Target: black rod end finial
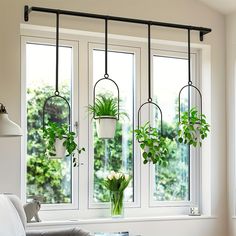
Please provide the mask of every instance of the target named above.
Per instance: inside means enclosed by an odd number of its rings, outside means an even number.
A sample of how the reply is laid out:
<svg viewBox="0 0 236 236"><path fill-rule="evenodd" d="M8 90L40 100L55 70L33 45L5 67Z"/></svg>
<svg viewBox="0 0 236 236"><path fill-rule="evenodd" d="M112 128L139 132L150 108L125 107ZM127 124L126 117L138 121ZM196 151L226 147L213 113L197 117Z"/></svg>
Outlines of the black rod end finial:
<svg viewBox="0 0 236 236"><path fill-rule="evenodd" d="M28 22L29 18L29 7L30 6L26 5L24 7L24 21L27 22Z"/></svg>

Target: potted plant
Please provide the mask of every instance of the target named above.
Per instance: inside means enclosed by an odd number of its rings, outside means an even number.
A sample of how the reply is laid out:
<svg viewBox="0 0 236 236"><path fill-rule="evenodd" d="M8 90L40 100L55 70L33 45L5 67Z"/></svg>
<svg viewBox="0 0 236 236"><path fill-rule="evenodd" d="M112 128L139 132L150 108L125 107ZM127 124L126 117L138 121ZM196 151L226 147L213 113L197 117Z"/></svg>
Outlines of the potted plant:
<svg viewBox="0 0 236 236"><path fill-rule="evenodd" d="M96 97L94 105L89 105L88 108L89 112L93 115L96 120L96 127L97 133L99 138L107 139L112 138L114 138L116 128L116 124L118 115L118 111L120 116L124 115L128 117L127 113L123 112L119 112L117 98L114 98L112 95L108 94L98 94Z"/></svg>
<svg viewBox="0 0 236 236"><path fill-rule="evenodd" d="M140 147L142 150L143 163L145 164L149 162L151 162L154 164L158 164L162 166L167 166L168 162L167 159L168 149L168 145L169 141L168 138L162 137L157 128L151 127L150 122L148 122L142 126L138 129L134 130L136 137L136 138L140 144Z"/></svg>
<svg viewBox="0 0 236 236"><path fill-rule="evenodd" d="M206 138L208 134L210 125L206 122L206 117L204 114L200 114L195 106L188 111L183 112L180 118L180 122L178 124L179 129L178 132L178 141L185 144L192 145L195 147L203 145L202 144L202 140Z"/></svg>
<svg viewBox="0 0 236 236"><path fill-rule="evenodd" d="M111 209L111 213L112 217L121 217L123 216L124 202L123 203L124 197L124 191L127 187L128 186L131 179L131 176L128 175L123 173L111 171L104 181L104 186L110 191Z"/></svg>
<svg viewBox="0 0 236 236"><path fill-rule="evenodd" d="M46 126L44 130L44 133L43 137L45 138L46 148L46 152L48 157L54 159L61 159L65 157L66 156L75 155L76 151L77 151L79 155L82 151L85 151L85 148L83 148L79 149L78 146L75 141L76 134L73 132L69 131L69 127L68 124L62 124L53 122L49 122Z"/></svg>

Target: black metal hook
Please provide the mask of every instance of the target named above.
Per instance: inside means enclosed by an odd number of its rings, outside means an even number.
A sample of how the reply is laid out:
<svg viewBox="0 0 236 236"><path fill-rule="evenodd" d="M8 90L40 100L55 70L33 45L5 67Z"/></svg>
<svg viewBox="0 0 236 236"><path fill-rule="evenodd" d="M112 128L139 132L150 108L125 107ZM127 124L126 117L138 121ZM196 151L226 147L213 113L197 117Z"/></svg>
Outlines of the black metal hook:
<svg viewBox="0 0 236 236"><path fill-rule="evenodd" d="M105 19L105 71L104 78L109 78L108 71L108 21L109 20Z"/></svg>
<svg viewBox="0 0 236 236"><path fill-rule="evenodd" d="M119 88L116 82L110 78L109 79L108 68L108 20L106 17L105 22L105 72L104 77L98 80L95 84L93 90L93 106L95 106L96 100L96 88L97 84L103 80L108 80L112 82L116 87L117 91L117 107L118 111L117 118L115 119L119 120L119 115L120 107L119 109L120 103L120 95ZM93 119L98 119L98 116L97 118L94 111L93 113Z"/></svg>
<svg viewBox="0 0 236 236"><path fill-rule="evenodd" d="M149 23L148 26L148 101L152 102L150 101L152 101L151 92L151 23Z"/></svg>
<svg viewBox="0 0 236 236"><path fill-rule="evenodd" d="M156 103L152 102L151 91L151 26L152 22L149 22L148 25L148 101L144 103L139 107L138 112L138 130L140 127L140 120L141 110L143 106L147 104L151 105L156 106L159 111L161 115L161 136L163 132L162 111L161 109ZM139 143L139 140L138 141Z"/></svg>
<svg viewBox="0 0 236 236"><path fill-rule="evenodd" d="M186 88L188 88L188 112L190 109L190 89L191 87L195 89L198 93L200 98L200 113L202 116L202 95L200 91L197 87L192 84L191 75L191 48L190 39L190 35L191 33L189 28L188 30L188 84L182 87L179 93L179 111L179 123L181 120L181 95L182 91Z"/></svg>
<svg viewBox="0 0 236 236"><path fill-rule="evenodd" d="M56 13L56 73L55 86L55 90L54 95L47 98L44 103L43 110L43 129L45 129L45 110L47 105L49 101L50 100L56 97L61 99L64 101L68 108L68 114L69 130L71 130L71 110L70 105L66 98L61 96L60 97L59 86L59 20L60 14L58 10ZM25 14L26 19L28 17L28 13L26 13ZM29 12L29 9L24 9L28 12Z"/></svg>

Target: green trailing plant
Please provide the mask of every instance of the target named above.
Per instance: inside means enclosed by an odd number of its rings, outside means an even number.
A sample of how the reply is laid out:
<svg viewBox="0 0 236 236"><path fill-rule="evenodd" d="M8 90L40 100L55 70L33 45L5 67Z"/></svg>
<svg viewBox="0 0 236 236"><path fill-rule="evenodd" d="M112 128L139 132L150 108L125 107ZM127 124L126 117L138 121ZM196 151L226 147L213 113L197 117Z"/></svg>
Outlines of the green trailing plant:
<svg viewBox="0 0 236 236"><path fill-rule="evenodd" d="M188 111L183 112L180 118L180 122L178 124L179 129L178 130L178 141L185 144L192 145L195 147L203 145L202 144L202 140L206 138L208 134L210 125L206 122L206 117L204 114L200 114L195 106Z"/></svg>
<svg viewBox="0 0 236 236"><path fill-rule="evenodd" d="M56 138L61 139L59 140L64 140L63 145L66 148L67 156L71 156L70 155L74 156L76 151L77 151L79 155L82 151L85 151L85 148L78 148L78 146L76 142L75 141L76 134L74 132L70 131L69 130L69 125L65 123L61 124L62 123L49 122L45 127L43 136L45 140L46 146L47 155L52 157L56 156L55 149L55 144Z"/></svg>
<svg viewBox="0 0 236 236"><path fill-rule="evenodd" d="M151 161L153 164L158 164L161 166L167 166L168 162L167 158L168 150L168 146L170 141L169 139L162 136L159 132L157 128L151 127L150 122L148 122L142 126L138 129L134 130L136 137L136 138L140 144L140 147L143 151L142 155L143 159L143 163L146 164Z"/></svg>
<svg viewBox="0 0 236 236"><path fill-rule="evenodd" d="M121 111L119 113L118 107L118 105L117 98L114 98L111 94L107 93L105 94L98 94L95 99L95 104L91 105L88 106L89 113L93 115L94 113L95 117L98 117L106 116L117 117L118 115L118 111L119 115L128 117L127 113L123 111Z"/></svg>

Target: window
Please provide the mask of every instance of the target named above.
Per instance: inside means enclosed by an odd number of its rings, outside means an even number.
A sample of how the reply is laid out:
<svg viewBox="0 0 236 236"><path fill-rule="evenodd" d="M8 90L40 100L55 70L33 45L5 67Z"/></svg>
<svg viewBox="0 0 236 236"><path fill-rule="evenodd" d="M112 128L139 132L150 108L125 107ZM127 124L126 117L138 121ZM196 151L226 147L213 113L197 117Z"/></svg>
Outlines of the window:
<svg viewBox="0 0 236 236"><path fill-rule="evenodd" d="M27 128L27 155L26 162L27 168L26 183L26 198L29 199L36 195L37 196L42 196L45 204L50 205L71 205L74 200L73 191L72 187L74 183L73 176L74 172L72 166L71 158L67 157L62 160L50 159L45 155L45 147L43 135L43 106L46 99L50 96L54 95L55 89L55 45L40 41L40 43L36 42L32 39L25 43L26 63L26 100L27 112L26 116ZM66 98L69 102L71 107L73 107L72 99L73 97L72 85L73 74L72 70L73 60L73 50L72 46L60 46L59 51L59 87L60 95ZM50 110L54 112L54 116L53 119L59 120L61 119L61 115L66 106L62 99L57 98L53 98L51 103L49 105Z"/></svg>
<svg viewBox="0 0 236 236"><path fill-rule="evenodd" d="M181 144L176 140L178 118L179 94L182 87L186 85L188 80L188 62L185 54L181 53L164 51L153 51L153 93L154 101L159 105L162 110L163 116L163 135L171 140L171 144L169 146L169 164L166 168L155 165L153 168L152 178L153 180L152 197L151 201L154 206L158 202L170 202L174 203L187 202L197 204L191 183L198 178L198 175L194 169L194 164L191 169L191 163L197 164L195 159L199 159L197 155L198 150L189 148L189 145ZM181 111L187 110L188 102L188 89L185 89L181 94ZM192 79L195 85L196 79L196 54L193 54L191 67L193 68ZM190 89L191 104L195 103L197 99L194 90ZM154 112L154 119L159 115ZM198 189L196 182L195 189Z"/></svg>
<svg viewBox="0 0 236 236"><path fill-rule="evenodd" d="M110 194L108 190L106 190L102 184L102 180L106 177L111 170L120 171L133 176L134 168L133 157L134 159L134 136L132 131L134 127L135 91L135 56L132 50L126 51L121 47L112 48L115 49L108 52L108 69L109 77L113 79L117 84L119 88L120 98L120 108L122 113L126 113L128 116L121 116L116 127L116 134L114 140L103 140L98 138L95 126L95 122L89 123L94 127L91 127L91 132L92 138L89 140L91 148L91 156L93 156L92 185L93 190L91 194L91 204L96 203L109 202L110 198ZM91 45L90 48L92 76L92 80L90 89L92 90L95 83L100 79L104 77L104 72L105 64L104 60L105 56L104 51L99 45ZM96 90L96 94L110 94L117 98L117 89L113 83L105 80L103 80L97 84ZM126 191L125 200L127 202L134 202L134 184L132 180ZM91 97L89 101L93 101Z"/></svg>
<svg viewBox="0 0 236 236"><path fill-rule="evenodd" d="M163 114L163 133L171 139L171 160L167 168L160 168L156 165L143 165L139 146L132 131L137 128L137 110L143 102L147 101L148 84L147 69L147 46L145 41L136 42L133 38L128 40L109 40L108 67L109 76L119 85L121 109L128 114L129 118L121 117L118 123L116 135L114 140L104 140L98 139L94 122L88 112L88 105L93 103L93 88L96 81L104 76L104 45L103 40L100 36L82 35L70 35L65 33L65 40L60 40L59 61L59 87L61 94L69 100L72 110L72 124L79 122L79 136L77 140L80 147L85 147L86 151L80 157L80 164L78 168L72 168L70 157L63 160L48 160L45 156L45 149L42 136L42 110L44 99L55 92L55 40L44 39L39 37L22 37L23 98L26 105L23 109L27 135L24 152L26 167L23 177L26 181L25 195L27 199L34 195L42 195L44 199L43 209L77 209L87 217L95 217L108 214L109 200L109 192L102 186L102 179L112 170L125 172L133 176L132 180L125 194L126 207L129 216L136 216L143 212L147 215L176 214L188 214L190 205L199 205L200 199L200 157L200 151L191 149L187 146L178 144L175 138L177 117L178 119L177 105L178 94L182 86L187 84L187 59L186 50L179 47L162 46L152 43L152 99L161 107ZM198 62L199 54L192 49L191 61L193 82L199 87L200 81L198 77ZM112 93L115 97L117 92L112 83L107 81L103 81L98 84L96 93ZM150 110L153 120L159 119L159 114L154 110ZM149 112L143 113L141 123L145 122ZM194 93L191 93L191 102L198 102ZM187 99L187 93L183 93L182 100ZM28 33L34 36L34 32Z"/></svg>

